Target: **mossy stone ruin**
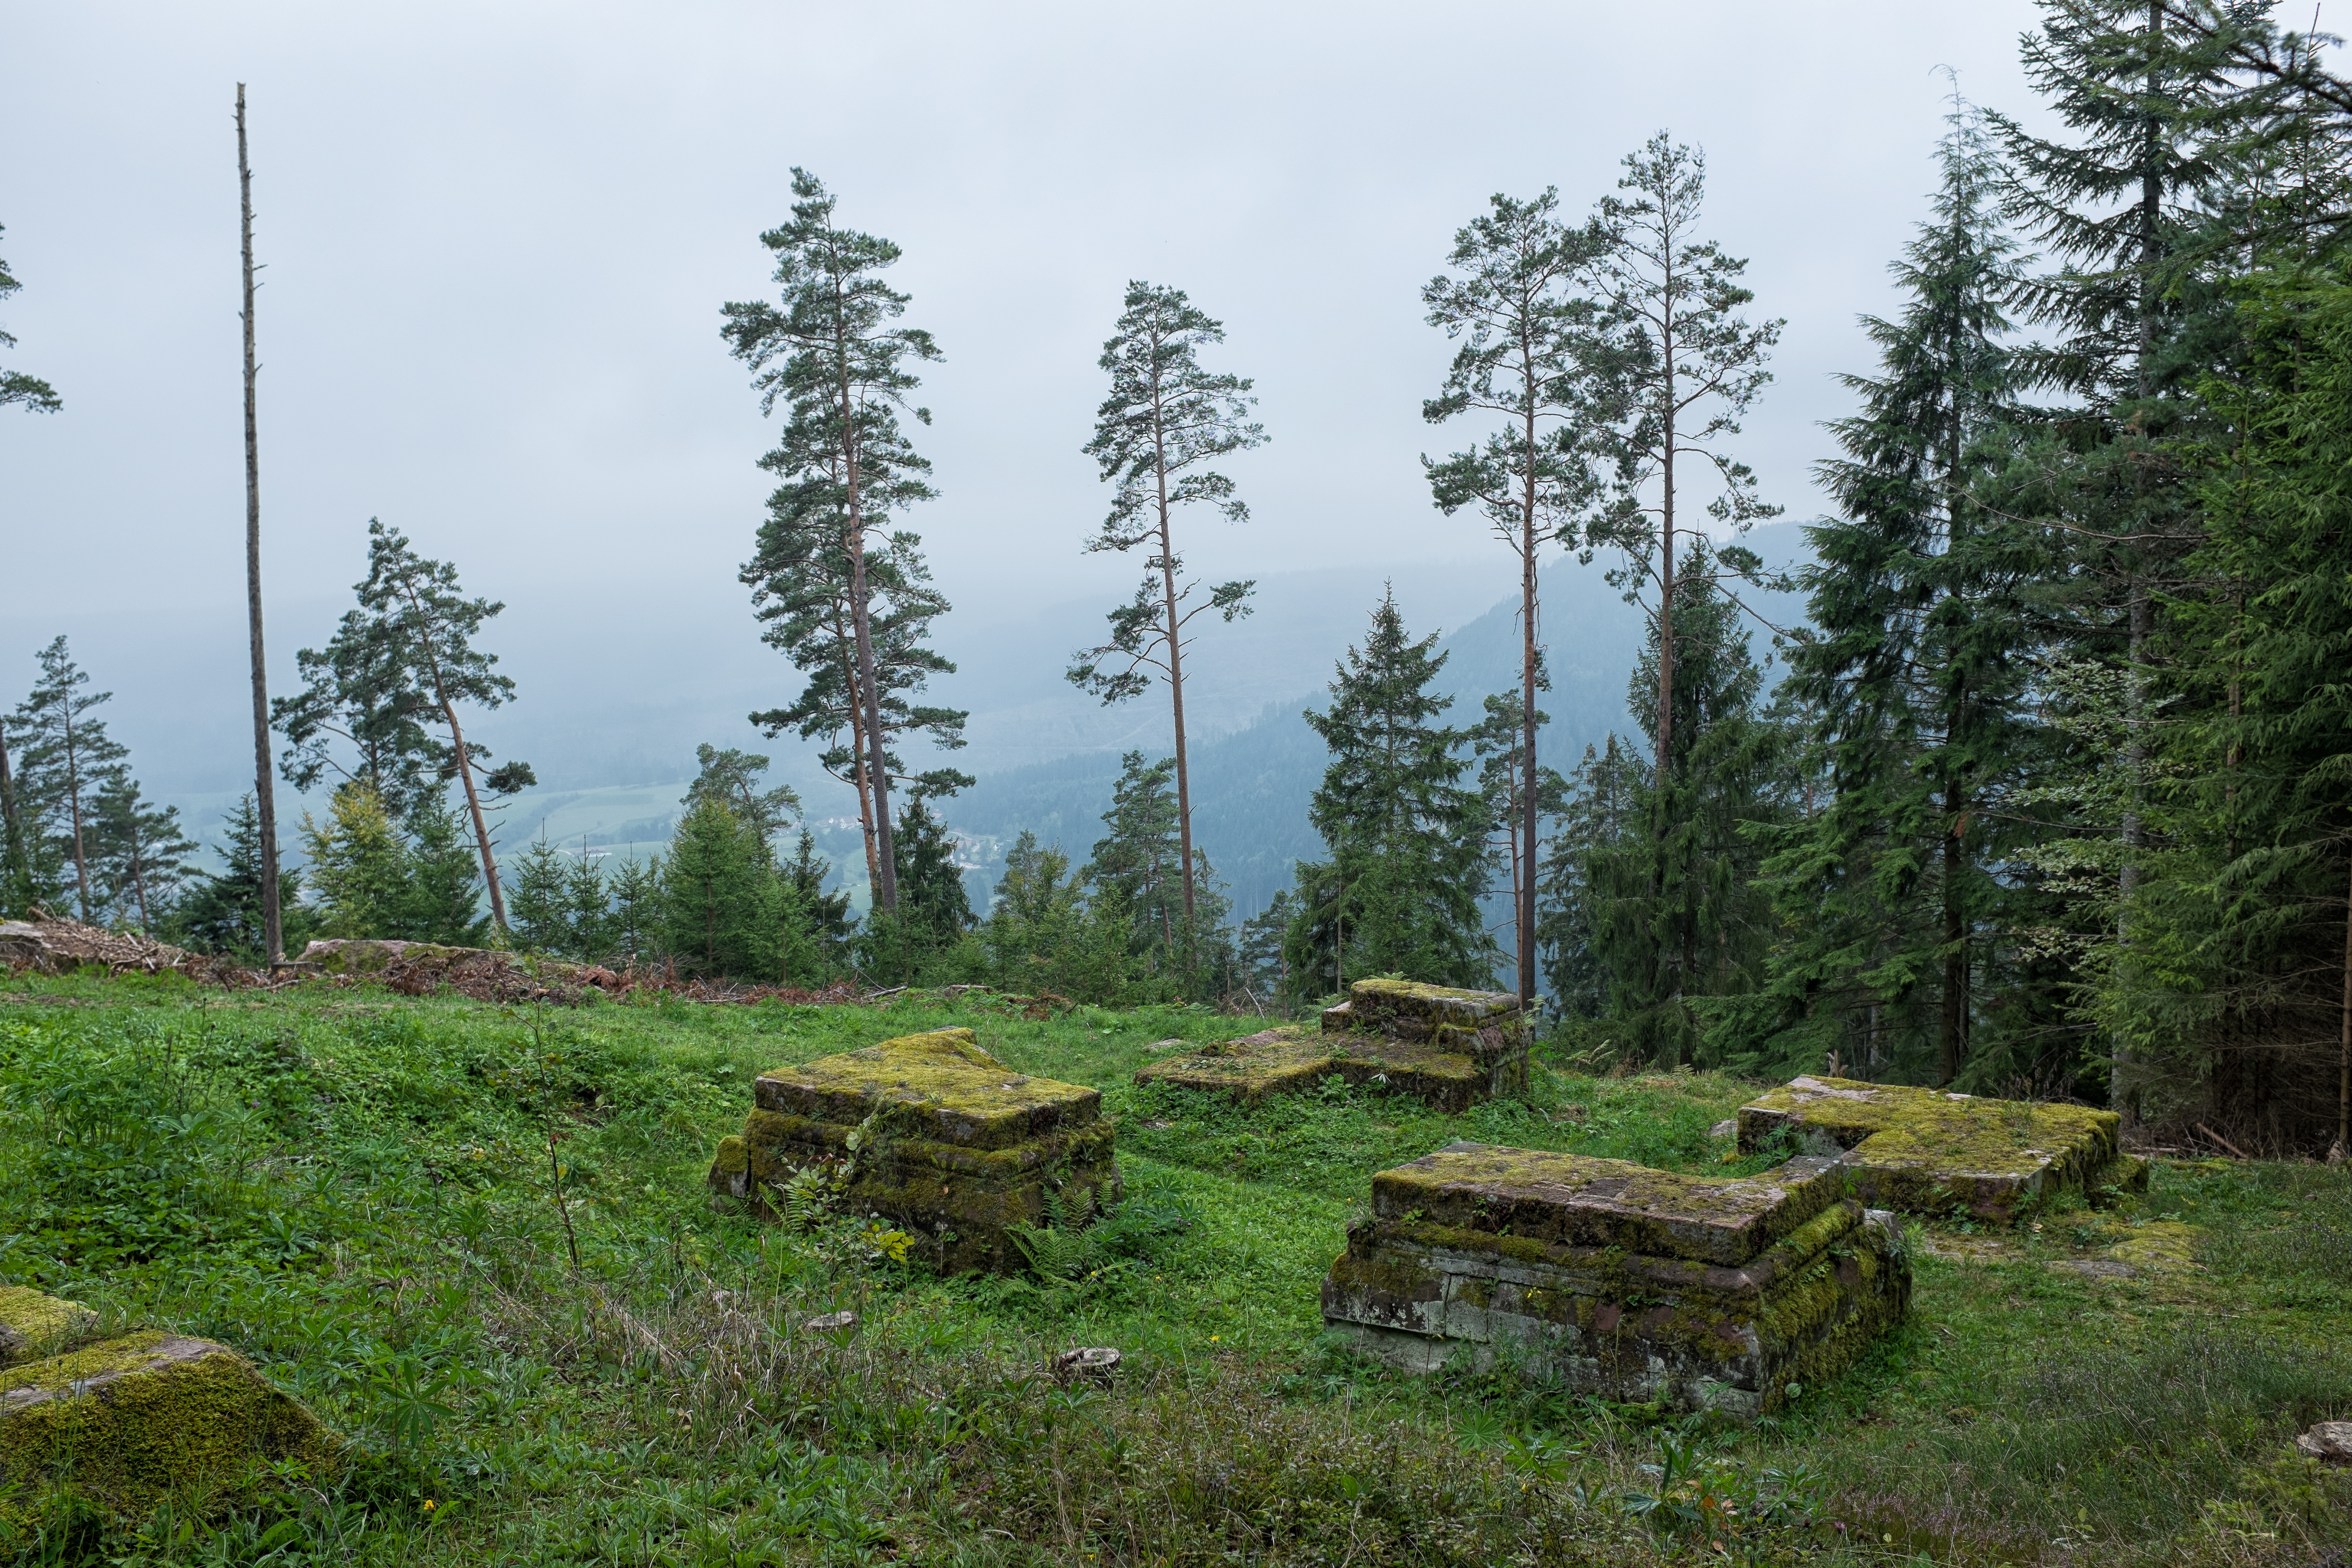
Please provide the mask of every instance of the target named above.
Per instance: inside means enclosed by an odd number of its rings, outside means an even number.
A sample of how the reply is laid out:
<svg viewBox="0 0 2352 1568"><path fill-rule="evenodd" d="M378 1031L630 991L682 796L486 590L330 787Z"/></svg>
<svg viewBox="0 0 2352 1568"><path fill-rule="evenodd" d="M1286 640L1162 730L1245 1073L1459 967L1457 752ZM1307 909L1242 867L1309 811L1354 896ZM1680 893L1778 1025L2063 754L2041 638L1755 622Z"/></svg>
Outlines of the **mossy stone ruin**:
<svg viewBox="0 0 2352 1568"><path fill-rule="evenodd" d="M2076 1105L2006 1100L1927 1089L1802 1075L1743 1107L1738 1113L1738 1149L1759 1152L1785 1130L1811 1131L1843 1150L1859 1197L1876 1205L1927 1214L1961 1214L2003 1223L2065 1191L2094 1198L2114 1191L2146 1191L2147 1163L2119 1150L2120 1118L2113 1112Z"/></svg>
<svg viewBox="0 0 2352 1568"><path fill-rule="evenodd" d="M152 1330L92 1343L99 1318L87 1308L21 1288L0 1289L0 1484L15 1486L47 1480L64 1481L125 1515L141 1516L166 1500L197 1503L240 1481L260 1461L298 1461L316 1482L331 1481L341 1467L342 1442L298 1401L270 1385L245 1358L221 1344Z"/></svg>
<svg viewBox="0 0 2352 1568"><path fill-rule="evenodd" d="M1088 1187L1098 1205L1117 1202L1120 1184L1110 1124L1099 1118L1099 1093L1092 1089L1020 1074L981 1048L971 1029L955 1028L904 1037L759 1077L742 1134L722 1140L708 1180L714 1192L773 1213L774 1194L801 1170L817 1170L838 1177L840 1203L852 1214L877 1213L918 1237L918 1251L947 1271L1019 1269L1023 1261L1007 1228L1042 1221L1047 1194Z"/></svg>
<svg viewBox="0 0 2352 1568"><path fill-rule="evenodd" d="M1891 1215L1853 1201L1837 1159L1808 1156L1746 1179L1681 1176L1616 1160L1460 1142L1372 1178L1372 1217L1354 1226L1322 1289L1324 1320L1363 1351L1407 1372L1433 1372L1458 1355L1481 1367L1507 1354L1559 1375L1577 1390L1614 1400L1756 1415L1780 1407L1795 1386L1832 1378L1906 1311L1911 1273Z"/></svg>
<svg viewBox="0 0 2352 1568"><path fill-rule="evenodd" d="M1138 1083L1158 1081L1226 1094L1253 1104L1275 1094L1297 1091L1335 1076L1353 1084L1373 1083L1414 1096L1441 1110L1457 1113L1493 1097L1525 1093L1528 1079L1527 1029L1517 996L1390 980L1360 980L1351 986L1349 1000L1322 1013L1320 1028L1276 1027L1237 1040L1193 1048L1150 1064L1135 1074Z"/></svg>

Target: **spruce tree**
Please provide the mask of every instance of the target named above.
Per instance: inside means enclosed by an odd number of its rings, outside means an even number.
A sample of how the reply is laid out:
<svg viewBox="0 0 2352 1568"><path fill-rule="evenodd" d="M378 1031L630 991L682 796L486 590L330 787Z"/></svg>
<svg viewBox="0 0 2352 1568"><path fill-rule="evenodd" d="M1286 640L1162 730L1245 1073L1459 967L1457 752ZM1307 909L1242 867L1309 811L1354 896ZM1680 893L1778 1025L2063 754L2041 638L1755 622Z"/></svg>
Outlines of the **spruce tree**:
<svg viewBox="0 0 2352 1568"><path fill-rule="evenodd" d="M16 784L20 814L28 820L27 838L50 838L56 858L73 867L73 892L79 919L90 922L99 915L101 891L92 875L95 795L128 752L108 735L104 721L91 711L111 700L111 692L85 693L89 677L73 660L62 634L38 654L40 679L12 716L9 726L22 741Z"/></svg>
<svg viewBox="0 0 2352 1568"><path fill-rule="evenodd" d="M877 907L887 911L897 907L888 776L867 564L869 531L890 506L931 494L918 479L929 468L906 444L895 417L919 383L906 363L941 357L929 332L895 325L909 300L878 276L901 256L892 242L835 226L834 198L813 174L795 167L792 222L762 234L761 242L776 254L782 309L762 301L728 303L722 332L732 354L751 367L765 415L782 400L790 411L783 439L763 463L788 481L837 489L837 502L830 501L847 563L847 595L854 700L874 815ZM868 493L870 458L882 487ZM914 407L918 422L929 424L929 410Z"/></svg>
<svg viewBox="0 0 2352 1568"><path fill-rule="evenodd" d="M550 954L567 955L574 952L572 888L569 858L546 838L543 832L512 861L510 870L512 935L527 948Z"/></svg>
<svg viewBox="0 0 2352 1568"><path fill-rule="evenodd" d="M0 407L23 406L33 412L52 413L59 411L62 402L47 382L21 372L0 370ZM0 259L0 303L20 291L23 285L10 274L5 259ZM5 331L0 331L0 348L14 348L18 341ZM0 226L0 235L5 235L5 226Z"/></svg>
<svg viewBox="0 0 2352 1568"><path fill-rule="evenodd" d="M267 963L268 940L262 891L264 868L258 813L252 795L241 799L225 822L223 841L215 847L224 864L219 870L197 877L163 924L170 939L207 952ZM281 871L278 880L286 948L298 952L315 927L310 912L300 901L301 872Z"/></svg>
<svg viewBox="0 0 2352 1568"><path fill-rule="evenodd" d="M1323 779L1311 800L1309 816L1329 852L1325 863L1300 865L1295 878L1302 903L1283 950L1290 969L1310 986L1331 975L1335 991L1362 975L1394 973L1441 984L1491 985L1497 948L1486 932L1479 903L1487 889L1487 806L1478 792L1463 782L1471 766L1465 733L1438 722L1453 700L1433 688L1447 656L1435 652L1436 634L1414 641L1407 633L1391 591L1372 613L1370 633L1338 669L1328 709L1304 715L1332 753Z"/></svg>
<svg viewBox="0 0 2352 1568"><path fill-rule="evenodd" d="M1601 928L1603 889L1594 879L1601 858L1636 834L1647 770L1612 731L1602 746L1588 745L1582 760L1564 782L1550 849L1542 864L1541 890L1546 904L1538 938L1548 955L1546 969L1553 1010L1564 1018L1581 1020L1600 1019L1609 1011L1618 977L1603 950Z"/></svg>
<svg viewBox="0 0 2352 1568"><path fill-rule="evenodd" d="M570 951L585 961L600 961L612 953L615 941L612 893L606 883L601 858L591 851L584 835L578 854L568 865L563 892Z"/></svg>
<svg viewBox="0 0 2352 1568"><path fill-rule="evenodd" d="M341 785L330 799L326 822L317 822L306 810L301 827L312 888L320 900L321 931L330 938L406 938L411 934L408 850L381 796L365 782L356 781Z"/></svg>
<svg viewBox="0 0 2352 1568"><path fill-rule="evenodd" d="M1941 175L1929 216L1892 271L1904 302L1892 319L1863 318L1881 359L1876 374L1845 377L1862 407L1830 426L1843 452L1819 471L1843 515L1808 531L1815 559L1802 573L1812 627L1792 652L1792 690L1812 707L1831 795L1818 816L1785 835L1768 868L1800 935L1775 963L1774 1008L1750 1015L1757 1048L1782 1065L1812 1066L1832 1051L1861 1070L1951 1080L1960 1073L1979 1021L1976 996L2017 925L2036 916L2011 862L2031 820L2014 797L2046 745L2028 710L2042 584L2055 564L2040 531L1985 507L1984 488L2013 456L2018 376L2003 304L2019 288L2019 265L1998 205L2001 170L1973 109L1957 100L1937 153Z"/></svg>
<svg viewBox="0 0 2352 1568"><path fill-rule="evenodd" d="M818 855L814 836L805 826L799 832L793 857L781 865L782 873L793 887L799 902L809 919L814 950L823 969L829 972L841 961L854 927L851 894L845 888L828 892L824 886L832 872L832 864Z"/></svg>
<svg viewBox="0 0 2352 1568"><path fill-rule="evenodd" d="M1673 753L1674 686L1683 647L1673 625L1682 582L1693 568L1676 556L1679 544L1697 529L1685 491L1695 466L1716 492L1704 510L1718 529L1736 533L1780 510L1759 500L1751 468L1731 456L1725 444L1771 378L1765 363L1784 322L1751 323L1739 312L1754 297L1738 280L1747 264L1696 234L1705 197L1705 156L1662 132L1625 160L1618 195L1601 200L1597 216L1612 241L1595 268L1594 288L1612 313L1614 419L1592 433L1613 469L1615 495L1585 531L1585 545L1615 547L1625 562L1617 575L1632 593L1654 592L1657 687L1651 722L1661 788ZM1760 562L1742 546L1720 543L1709 552L1708 585L1760 574Z"/></svg>
<svg viewBox="0 0 2352 1568"><path fill-rule="evenodd" d="M662 862L658 856L640 859L632 846L631 853L613 874L610 882L614 952L625 964L632 965L659 951L662 938Z"/></svg>
<svg viewBox="0 0 2352 1568"><path fill-rule="evenodd" d="M1538 570L1544 544L1579 542L1578 525L1598 494L1588 433L1612 405L1595 303L1581 289L1591 268L1605 254L1612 236L1596 223L1575 230L1557 219L1557 193L1549 189L1529 202L1495 195L1491 211L1457 232L1449 268L1422 289L1429 322L1461 342L1440 395L1423 404L1424 418L1434 424L1472 414L1495 426L1482 444L1436 463L1423 458L1436 504L1448 514L1472 507L1515 553L1519 566L1521 668L1517 747L1494 752L1510 774L1501 782L1505 802L1518 990L1523 1005L1535 1003L1537 965L1535 867L1539 859L1537 693L1541 683Z"/></svg>
<svg viewBox="0 0 2352 1568"><path fill-rule="evenodd" d="M1714 566L1703 543L1693 550L1692 570L1677 581L1674 638L1682 645L1683 668L1675 682L1668 765L1636 784L1630 832L1589 852L1581 878L1592 906L1593 952L1610 977L1609 1016L1627 1026L1629 1055L1663 1065L1722 1064L1706 1038L1717 1017L1761 986L1776 925L1768 893L1756 881L1762 853L1759 831L1780 825L1789 814L1789 735L1759 709L1762 672L1752 658L1740 609L1714 586ZM1629 689L1629 707L1646 731L1655 721L1647 699L1655 692L1664 627L1654 626Z"/></svg>
<svg viewBox="0 0 2352 1568"><path fill-rule="evenodd" d="M1180 945L1190 942L1183 906L1183 848L1180 805L1173 787L1174 758L1147 759L1142 752L1125 752L1120 775L1114 786L1111 805L1101 816L1108 833L1094 845L1083 878L1119 900L1134 921L1132 939L1137 953L1157 952L1156 968L1177 971Z"/></svg>
<svg viewBox="0 0 2352 1568"><path fill-rule="evenodd" d="M30 805L22 800L17 785L17 772L10 758L10 739L5 721L0 721L0 915L20 915L58 896L37 823L30 821Z"/></svg>
<svg viewBox="0 0 2352 1568"><path fill-rule="evenodd" d="M468 845L466 826L452 805L445 786L412 802L406 819L405 897L401 914L402 934L414 939L462 946L477 946L490 939L491 916L482 910L483 878L476 846Z"/></svg>
<svg viewBox="0 0 2352 1568"><path fill-rule="evenodd" d="M704 795L693 805L679 823L663 866L664 947L691 971L707 977L766 981L779 978L785 966L798 904L787 882L775 875L766 841L716 795Z"/></svg>
<svg viewBox="0 0 2352 1568"><path fill-rule="evenodd" d="M952 942L973 925L974 918L955 857L957 840L930 807L928 797L919 792L912 796L900 819L898 839L899 905L897 916L919 933L925 946L943 946Z"/></svg>
<svg viewBox="0 0 2352 1568"><path fill-rule="evenodd" d="M1254 582L1237 579L1214 585L1196 600L1201 584L1187 576L1173 540L1174 513L1186 505L1206 505L1237 524L1249 517L1231 479L1206 465L1265 442L1263 426L1248 419L1253 381L1207 371L1198 361L1202 347L1223 342L1223 325L1194 306L1183 290L1131 280L1115 331L1097 363L1113 379L1085 453L1097 460L1101 479L1116 486L1111 510L1086 549L1122 553L1148 545L1144 577L1132 600L1108 613L1109 636L1104 643L1076 655L1067 679L1110 705L1141 694L1156 678L1166 680L1171 704L1180 904L1189 932L1197 914L1182 657L1191 621L1212 611L1228 623L1249 612Z"/></svg>

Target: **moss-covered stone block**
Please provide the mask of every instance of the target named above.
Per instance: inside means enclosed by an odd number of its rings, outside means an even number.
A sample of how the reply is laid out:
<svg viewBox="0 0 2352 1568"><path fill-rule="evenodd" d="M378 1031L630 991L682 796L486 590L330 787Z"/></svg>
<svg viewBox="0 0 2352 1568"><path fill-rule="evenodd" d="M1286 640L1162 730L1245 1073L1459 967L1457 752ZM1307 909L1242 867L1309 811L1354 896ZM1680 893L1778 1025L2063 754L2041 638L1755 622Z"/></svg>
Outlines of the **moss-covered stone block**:
<svg viewBox="0 0 2352 1568"><path fill-rule="evenodd" d="M1859 1197L1874 1205L1922 1214L1964 1213L2002 1224L2065 1191L2094 1196L2118 1190L2146 1190L2146 1163L2119 1152L2120 1120L2115 1113L2078 1105L2007 1100L1921 1088L1801 1075L1740 1109L1738 1147L1755 1153L1786 1128L1809 1129L1842 1147Z"/></svg>
<svg viewBox="0 0 2352 1568"><path fill-rule="evenodd" d="M395 963L448 963L486 953L487 950L458 947L415 941L364 939L312 940L299 958L325 974L380 974Z"/></svg>
<svg viewBox="0 0 2352 1568"><path fill-rule="evenodd" d="M970 1028L955 1028L907 1037L759 1077L743 1131L721 1141L708 1178L713 1192L772 1212L774 1193L803 1170L817 1169L838 1179L841 1202L853 1212L880 1214L920 1238L920 1251L949 1271L1019 1268L1023 1261L1007 1230L1044 1218L1045 1194L1079 1186L1094 1189L1097 1203L1116 1202L1120 1190L1111 1124L1100 1119L1097 1090L1018 1073L981 1048Z"/></svg>
<svg viewBox="0 0 2352 1568"><path fill-rule="evenodd" d="M1408 1372L1433 1372L1458 1356L1481 1366L1507 1354L1558 1374L1578 1390L1612 1399L1755 1415L1780 1407L1793 1386L1832 1378L1906 1311L1911 1275L1892 1215L1853 1200L1836 1159L1811 1156L1746 1179L1679 1176L1617 1161L1460 1143L1374 1177L1372 1217L1354 1226L1322 1289L1325 1322L1366 1352Z"/></svg>
<svg viewBox="0 0 2352 1568"><path fill-rule="evenodd" d="M1366 980L1354 983L1349 1001L1323 1012L1319 1028L1284 1026L1229 1042L1187 1047L1176 1040L1160 1044L1179 1050L1138 1070L1137 1083L1161 1082L1232 1096L1253 1105L1269 1096L1304 1089L1332 1077L1409 1094L1441 1110L1457 1113L1493 1097L1524 1093L1528 1086L1527 1034L1516 996L1395 981Z"/></svg>
<svg viewBox="0 0 2352 1568"><path fill-rule="evenodd" d="M97 1332L98 1314L81 1304L56 1298L25 1287L0 1287L0 1368L56 1355L82 1343Z"/></svg>
<svg viewBox="0 0 2352 1568"><path fill-rule="evenodd" d="M142 1514L165 1499L205 1499L237 1482L257 1461L299 1461L315 1480L331 1479L341 1465L341 1441L298 1401L270 1385L242 1356L217 1343L151 1330L0 1372L0 1479L10 1484L63 1480L126 1514Z"/></svg>

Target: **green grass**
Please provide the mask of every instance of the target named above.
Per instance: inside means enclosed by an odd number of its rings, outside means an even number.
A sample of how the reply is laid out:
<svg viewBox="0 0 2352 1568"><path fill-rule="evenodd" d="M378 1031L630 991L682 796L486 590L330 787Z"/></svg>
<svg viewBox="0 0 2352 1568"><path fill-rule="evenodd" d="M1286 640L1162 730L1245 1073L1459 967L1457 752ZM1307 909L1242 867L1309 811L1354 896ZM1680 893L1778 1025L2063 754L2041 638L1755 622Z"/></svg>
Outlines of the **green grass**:
<svg viewBox="0 0 2352 1568"><path fill-rule="evenodd" d="M2352 1416L2352 1181L2309 1165L2162 1163L2148 1198L2118 1210L2061 1209L2014 1233L1938 1226L1917 1233L1914 1317L1854 1373L1751 1428L1644 1419L1517 1372L1403 1380L1350 1359L1321 1339L1316 1290L1375 1171L1465 1137L1731 1175L1762 1167L1708 1134L1755 1087L1706 1074L1591 1079L1540 1071L1529 1099L1447 1118L1399 1097L1337 1089L1243 1109L1129 1077L1159 1040L1232 1037L1260 1026L1179 1008L1027 1019L919 995L866 1009L606 1003L542 1014L309 985L269 996L197 991L174 981L0 981L0 1275L83 1299L114 1323L154 1323L236 1344L352 1437L357 1462L332 1489L268 1477L137 1525L98 1518L59 1488L0 1491L0 1552L39 1562L569 1563L1882 1561L2309 1562L2316 1542L2352 1538L2352 1480L2294 1461L2288 1442L2311 1419ZM758 1070L952 1023L1023 1071L1099 1086L1118 1127L1129 1204L1101 1230L1088 1279L949 1279L875 1258L852 1223L805 1235L711 1211L700 1180L715 1141L739 1125ZM1090 1343L1128 1353L1115 1389L1061 1388L1042 1372L1053 1352ZM1736 1529L1678 1529L1702 1495L1742 1505ZM864 1314L855 1333L812 1333L806 1320L845 1306Z"/></svg>

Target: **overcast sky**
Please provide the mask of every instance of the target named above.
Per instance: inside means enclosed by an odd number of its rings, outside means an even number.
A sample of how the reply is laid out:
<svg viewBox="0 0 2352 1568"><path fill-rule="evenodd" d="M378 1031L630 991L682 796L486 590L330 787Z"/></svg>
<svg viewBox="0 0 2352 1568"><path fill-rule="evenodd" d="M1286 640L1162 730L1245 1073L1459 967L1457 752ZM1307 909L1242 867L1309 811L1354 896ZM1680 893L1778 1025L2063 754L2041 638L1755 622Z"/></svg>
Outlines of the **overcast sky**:
<svg viewBox="0 0 2352 1568"><path fill-rule="evenodd" d="M1772 388L1742 442L1770 498L1810 516L1820 421L1845 409L1832 373L1868 367L1854 313L1886 303L1885 267L1922 213L1949 65L1979 102L2027 110L2015 41L2034 13L2022 0L1518 5L604 5L32 4L0 5L0 250L26 289L0 315L22 342L0 363L49 378L67 404L58 416L0 413L0 700L29 684L34 648L66 631L159 786L218 789L246 764L234 84L247 83L258 224L264 531L274 680L287 689L296 647L322 640L362 567L365 521L378 514L512 606L495 640L542 723L600 724L598 698L776 679L735 579L771 481L752 465L772 435L718 334L719 303L765 292L771 260L756 236L788 215L790 166L805 164L838 192L841 219L905 247L895 279L948 356L925 373L940 499L914 518L980 666L988 626L1129 590L1137 566L1080 552L1106 499L1081 448L1104 383L1094 363L1129 278L1179 285L1229 328L1217 365L1255 377L1270 445L1233 463L1255 521L1193 525L1191 558L1213 575L1373 565L1398 573L1488 562L1499 598L1514 577L1501 546L1430 508L1416 458L1458 439L1418 416L1449 355L1416 294L1490 194L1558 188L1574 213L1612 187L1622 155L1663 127L1706 150L1709 230L1750 265L1758 313L1788 318Z"/></svg>

